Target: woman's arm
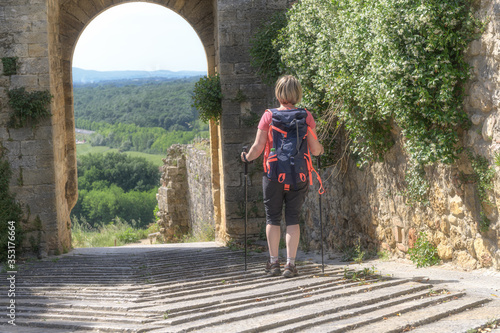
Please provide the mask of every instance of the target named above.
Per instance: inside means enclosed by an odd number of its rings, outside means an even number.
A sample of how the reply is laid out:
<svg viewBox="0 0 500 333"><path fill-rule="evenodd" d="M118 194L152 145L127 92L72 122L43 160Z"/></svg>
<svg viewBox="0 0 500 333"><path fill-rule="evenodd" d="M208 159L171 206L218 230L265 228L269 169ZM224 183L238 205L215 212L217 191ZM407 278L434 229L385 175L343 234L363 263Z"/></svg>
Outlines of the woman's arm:
<svg viewBox="0 0 500 333"><path fill-rule="evenodd" d="M322 144L318 141L317 136L315 129L311 128L307 129L313 133L308 133L307 138L308 145L310 150L311 154L315 156L322 155L324 152L324 148Z"/></svg>
<svg viewBox="0 0 500 333"><path fill-rule="evenodd" d="M255 141L250 149L246 155L246 157L249 162L259 157L264 149L267 141L267 132L264 131L260 129L258 129ZM244 156L245 152L242 152L241 157L242 161L245 162Z"/></svg>

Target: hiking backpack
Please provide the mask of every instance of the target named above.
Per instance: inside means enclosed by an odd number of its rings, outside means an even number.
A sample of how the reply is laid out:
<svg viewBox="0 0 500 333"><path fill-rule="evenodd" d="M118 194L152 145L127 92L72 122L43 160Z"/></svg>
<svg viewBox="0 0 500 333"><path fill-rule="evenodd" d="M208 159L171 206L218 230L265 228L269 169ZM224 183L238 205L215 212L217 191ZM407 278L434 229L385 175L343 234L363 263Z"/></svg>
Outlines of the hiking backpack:
<svg viewBox="0 0 500 333"><path fill-rule="evenodd" d="M288 190L291 184L295 188L298 182L305 182L309 178L311 186L313 181L311 175L313 171L316 173L320 186L319 194L324 192L319 174L314 170L307 142L307 134L315 135L306 123L307 113L306 109L281 110L275 109L265 110L272 113L272 119L268 133L268 138L264 154L264 170L270 180L285 184L285 190Z"/></svg>

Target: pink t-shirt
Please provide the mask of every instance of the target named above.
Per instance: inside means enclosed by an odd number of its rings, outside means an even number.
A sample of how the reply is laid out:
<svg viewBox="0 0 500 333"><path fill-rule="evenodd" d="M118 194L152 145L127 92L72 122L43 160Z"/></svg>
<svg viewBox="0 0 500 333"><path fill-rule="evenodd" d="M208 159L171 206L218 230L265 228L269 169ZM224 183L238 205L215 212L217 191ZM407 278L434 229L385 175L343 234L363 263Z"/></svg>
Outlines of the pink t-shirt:
<svg viewBox="0 0 500 333"><path fill-rule="evenodd" d="M260 123L259 121L258 129L262 130L266 132L269 130L269 126L272 120L272 113L266 111L261 118ZM315 121L312 115L309 111L306 110L307 114L306 121L307 125L312 129L315 129L316 126Z"/></svg>

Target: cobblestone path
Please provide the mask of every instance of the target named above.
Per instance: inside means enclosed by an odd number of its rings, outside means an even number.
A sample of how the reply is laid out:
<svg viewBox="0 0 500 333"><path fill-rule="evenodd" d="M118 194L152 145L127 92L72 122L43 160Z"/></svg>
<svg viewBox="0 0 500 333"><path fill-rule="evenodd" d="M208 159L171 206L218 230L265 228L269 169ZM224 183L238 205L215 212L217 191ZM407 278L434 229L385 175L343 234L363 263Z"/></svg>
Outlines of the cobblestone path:
<svg viewBox="0 0 500 333"><path fill-rule="evenodd" d="M242 252L219 247L212 243L200 243L158 246L78 249L69 254L21 265L16 276L16 327L6 323L8 319L3 313L0 332L18 333L107 332L350 332L465 332L500 317L500 306L497 301L487 297L469 294L465 291L444 289L443 284L447 281L422 281L418 278L372 277L363 282L345 278L345 265L327 265L323 276L320 265L309 261L300 262L300 274L297 278L267 277L263 272L264 254L253 254L248 259L248 270L244 273ZM1 273L0 304L6 315L8 285L6 273Z"/></svg>

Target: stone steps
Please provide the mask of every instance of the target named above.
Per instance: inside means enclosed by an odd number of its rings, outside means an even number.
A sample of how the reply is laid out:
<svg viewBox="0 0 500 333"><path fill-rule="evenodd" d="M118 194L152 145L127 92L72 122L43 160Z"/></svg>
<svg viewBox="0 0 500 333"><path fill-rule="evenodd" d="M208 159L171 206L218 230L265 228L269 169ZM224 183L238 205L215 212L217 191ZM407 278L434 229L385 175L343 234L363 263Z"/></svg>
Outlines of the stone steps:
<svg viewBox="0 0 500 333"><path fill-rule="evenodd" d="M113 253L102 258L91 253L100 250L85 249L85 255L63 255L57 260L46 260L29 263L27 267L20 266L16 279L16 328L0 323L0 332L22 333L101 332L283 332L342 332L349 330L356 332L401 332L409 327L416 332L460 332L452 329L480 327L492 319L484 314L500 315L498 303L490 302L489 298L470 295L463 291L447 291L439 281L432 284L411 278L403 279L375 276L363 281L346 279L342 266L326 266L324 275L319 264L302 261L299 267L300 274L297 278L267 277L262 273L266 258L262 253L248 256L248 271L243 271L243 252L214 247L210 242L206 248L199 244L192 246L166 245L161 247L113 248ZM4 283L0 288L2 294L8 292ZM1 299L0 306L5 307L7 300ZM5 281L5 274L0 274L0 281ZM92 269L92 263L99 264Z"/></svg>
<svg viewBox="0 0 500 333"><path fill-rule="evenodd" d="M466 330L478 328L492 320L496 320L500 321L500 301L485 304L476 308L472 308L465 311L454 314L440 320L416 328L411 331L413 333L425 333L434 332L447 333L468 332ZM494 329L490 332L500 332L500 329Z"/></svg>

